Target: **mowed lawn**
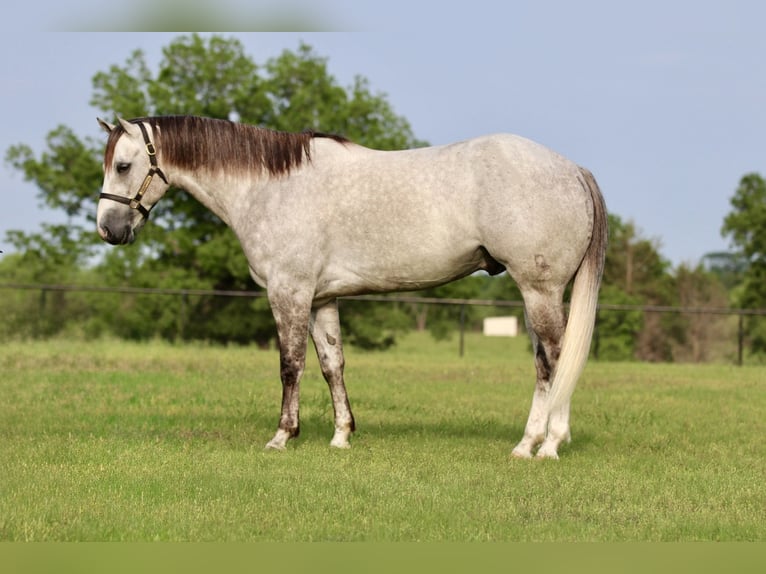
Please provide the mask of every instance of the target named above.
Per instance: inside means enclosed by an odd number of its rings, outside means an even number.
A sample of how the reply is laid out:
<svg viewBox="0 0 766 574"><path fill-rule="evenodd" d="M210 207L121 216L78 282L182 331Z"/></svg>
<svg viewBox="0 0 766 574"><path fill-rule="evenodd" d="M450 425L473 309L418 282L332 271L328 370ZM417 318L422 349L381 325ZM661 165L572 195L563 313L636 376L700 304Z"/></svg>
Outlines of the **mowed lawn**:
<svg viewBox="0 0 766 574"><path fill-rule="evenodd" d="M766 368L713 365L665 365L590 362L575 393L572 411L573 442L560 450L560 461L520 461L508 455L524 429L534 383L534 368L526 340L467 336L465 357L457 356L457 340L436 343L427 335L412 334L387 353L366 353L347 348L347 383L358 429L347 452L330 449L333 407L313 354L302 383L302 434L282 453L262 449L276 428L281 393L277 352L246 348L123 343L118 341L5 343L0 350L0 540L110 541L613 541L766 540Z"/></svg>

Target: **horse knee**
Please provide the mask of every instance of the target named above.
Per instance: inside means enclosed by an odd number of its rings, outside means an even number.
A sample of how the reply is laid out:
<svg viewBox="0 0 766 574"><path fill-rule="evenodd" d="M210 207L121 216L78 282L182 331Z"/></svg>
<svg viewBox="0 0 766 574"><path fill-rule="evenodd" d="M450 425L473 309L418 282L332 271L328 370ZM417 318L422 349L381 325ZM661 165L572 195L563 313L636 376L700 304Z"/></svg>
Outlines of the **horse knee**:
<svg viewBox="0 0 766 574"><path fill-rule="evenodd" d="M282 381L286 383L291 383L299 380L305 367L306 354L303 350L286 347L282 347L280 351L280 373Z"/></svg>

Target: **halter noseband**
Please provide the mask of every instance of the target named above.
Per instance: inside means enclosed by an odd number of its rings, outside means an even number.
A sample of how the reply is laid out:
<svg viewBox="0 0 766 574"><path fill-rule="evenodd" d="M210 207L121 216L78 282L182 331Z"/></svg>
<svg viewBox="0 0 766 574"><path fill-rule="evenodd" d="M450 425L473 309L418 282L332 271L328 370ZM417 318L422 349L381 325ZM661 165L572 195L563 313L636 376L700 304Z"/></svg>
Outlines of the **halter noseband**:
<svg viewBox="0 0 766 574"><path fill-rule="evenodd" d="M99 196L100 199L107 199L128 205L130 208L138 210L144 218L148 218L151 210L153 206L147 209L140 203L143 196L150 185L155 174L159 176L167 185L169 183L163 171L158 167L156 156L156 148L149 138L146 128L142 122L137 122L143 136L147 153L148 153L151 165L145 178L139 189L134 197L130 198L102 192Z"/></svg>

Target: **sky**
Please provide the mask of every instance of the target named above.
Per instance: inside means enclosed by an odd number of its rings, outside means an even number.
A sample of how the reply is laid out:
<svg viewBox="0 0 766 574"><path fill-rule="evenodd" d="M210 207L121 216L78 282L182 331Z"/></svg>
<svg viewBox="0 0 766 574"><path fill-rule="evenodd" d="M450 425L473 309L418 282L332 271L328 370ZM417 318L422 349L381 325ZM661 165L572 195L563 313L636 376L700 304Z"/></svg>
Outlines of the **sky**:
<svg viewBox="0 0 766 574"><path fill-rule="evenodd" d="M99 112L90 106L93 75L114 65L123 65L134 49L143 49L154 72L166 47L180 32L128 32L140 29L208 29L239 39L257 64L306 42L328 61L328 70L342 86L350 86L358 74L368 79L373 91L384 93L396 113L409 120L415 136L436 146L490 133L511 132L536 140L593 171L611 212L635 224L642 236L656 241L661 254L673 264L696 264L704 254L731 247L719 231L741 176L751 172L766 174L766 75L762 66L766 55L766 3L755 1L647 1L627 3L589 0L516 2L494 0L413 1L287 0L255 3L242 0L218 0L216 11L200 0L178 18L178 0L137 0L124 9L107 7L99 0L82 0L72 3L38 1L18 4L16 19L4 20L0 37L0 151L3 157L10 146L23 143L43 152L47 133L64 124L83 137L102 138L95 119ZM13 251L5 240L6 230L40 231L41 222L65 222L63 215L40 207L37 188L4 161L0 163L0 250Z"/></svg>

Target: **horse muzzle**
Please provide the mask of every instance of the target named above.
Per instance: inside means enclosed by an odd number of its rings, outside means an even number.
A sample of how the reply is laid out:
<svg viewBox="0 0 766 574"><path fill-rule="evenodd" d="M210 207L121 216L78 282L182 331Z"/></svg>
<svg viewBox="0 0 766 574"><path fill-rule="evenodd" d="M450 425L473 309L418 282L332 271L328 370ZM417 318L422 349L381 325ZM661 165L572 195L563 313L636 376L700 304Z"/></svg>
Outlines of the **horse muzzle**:
<svg viewBox="0 0 766 574"><path fill-rule="evenodd" d="M115 227L106 223L99 223L97 226L98 233L101 239L113 245L123 245L132 243L135 239L135 234L132 228L128 225L119 226Z"/></svg>

